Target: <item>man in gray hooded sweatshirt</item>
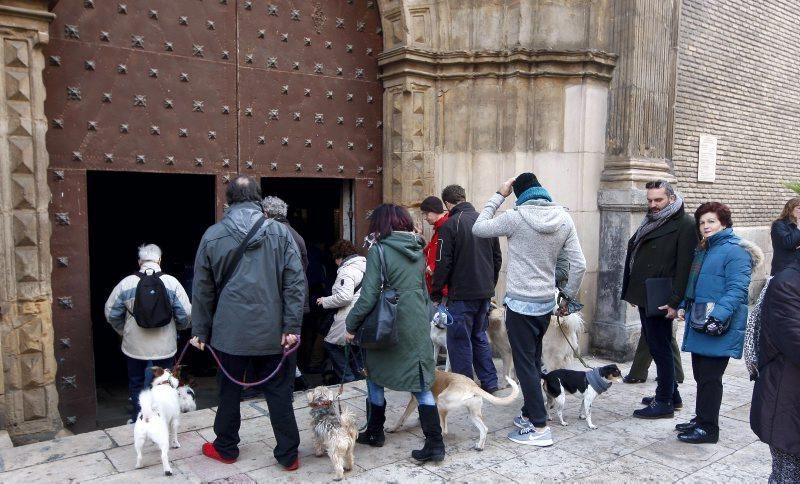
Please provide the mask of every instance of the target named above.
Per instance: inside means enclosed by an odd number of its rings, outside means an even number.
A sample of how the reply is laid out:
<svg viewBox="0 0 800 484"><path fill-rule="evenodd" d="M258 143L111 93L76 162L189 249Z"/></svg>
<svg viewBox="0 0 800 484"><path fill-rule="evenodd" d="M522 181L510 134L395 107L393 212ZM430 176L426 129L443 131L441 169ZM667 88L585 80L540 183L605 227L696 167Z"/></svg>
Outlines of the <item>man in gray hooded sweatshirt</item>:
<svg viewBox="0 0 800 484"><path fill-rule="evenodd" d="M229 206L222 221L210 227L202 237L195 260L192 317L197 323L192 329L192 344L202 350L207 343L211 344L224 368L238 381L259 381L274 371L282 359L283 350L294 346L300 333L305 296L305 280L298 248L286 225L263 216L260 190L255 178L240 176L229 183L226 195ZM292 404L292 384L294 380L296 360L293 354L286 358L280 372L259 388L265 396L276 441L274 456L287 470L294 470L299 466L298 455L299 435ZM219 404L214 423L215 441L204 444L201 452L208 457L229 464L235 462L239 455L240 401L242 387L229 379L220 371L218 375ZM237 264L235 255L248 236L241 258ZM253 371L245 376L248 365Z"/></svg>
<svg viewBox="0 0 800 484"><path fill-rule="evenodd" d="M513 420L518 429L510 433L507 438L517 443L545 447L553 444L552 435L547 423L547 415L541 389L542 340L554 310L563 315L568 314L566 307L557 308L556 267L560 257L568 266L568 277L562 291L567 298L576 300L586 265L573 221L564 208L552 202L551 195L541 186L534 173L522 173L518 177L507 180L486 204L473 227L473 234L478 237L493 237L506 236L508 240L508 259L505 303L506 309L506 323L516 373L519 379L524 399L522 415ZM497 210L511 193L512 189L517 198L515 207L493 218Z"/></svg>

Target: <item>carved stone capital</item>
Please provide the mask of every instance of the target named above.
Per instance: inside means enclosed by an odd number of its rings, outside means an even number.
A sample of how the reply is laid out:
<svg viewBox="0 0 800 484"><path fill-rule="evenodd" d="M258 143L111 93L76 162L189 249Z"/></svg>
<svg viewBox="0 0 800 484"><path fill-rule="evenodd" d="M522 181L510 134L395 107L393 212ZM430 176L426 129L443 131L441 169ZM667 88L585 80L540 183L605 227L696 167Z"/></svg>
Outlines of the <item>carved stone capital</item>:
<svg viewBox="0 0 800 484"><path fill-rule="evenodd" d="M628 186L632 188L640 186L648 181L659 179L667 179L668 181L675 182L677 178L671 172L669 161L665 159L653 158L639 158L631 157L609 156L605 161L603 173L601 179L603 186L608 188L615 187Z"/></svg>

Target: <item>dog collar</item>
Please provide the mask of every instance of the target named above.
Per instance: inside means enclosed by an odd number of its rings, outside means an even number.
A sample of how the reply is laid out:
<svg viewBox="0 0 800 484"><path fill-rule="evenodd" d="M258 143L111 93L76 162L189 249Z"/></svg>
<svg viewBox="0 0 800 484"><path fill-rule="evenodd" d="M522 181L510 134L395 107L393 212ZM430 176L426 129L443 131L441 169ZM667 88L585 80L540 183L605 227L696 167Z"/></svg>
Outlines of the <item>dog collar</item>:
<svg viewBox="0 0 800 484"><path fill-rule="evenodd" d="M329 408L332 406L333 402L332 400L321 400L317 402L312 402L308 405L312 408Z"/></svg>
<svg viewBox="0 0 800 484"><path fill-rule="evenodd" d="M161 382L156 385L168 385L172 386L169 380L165 380Z"/></svg>

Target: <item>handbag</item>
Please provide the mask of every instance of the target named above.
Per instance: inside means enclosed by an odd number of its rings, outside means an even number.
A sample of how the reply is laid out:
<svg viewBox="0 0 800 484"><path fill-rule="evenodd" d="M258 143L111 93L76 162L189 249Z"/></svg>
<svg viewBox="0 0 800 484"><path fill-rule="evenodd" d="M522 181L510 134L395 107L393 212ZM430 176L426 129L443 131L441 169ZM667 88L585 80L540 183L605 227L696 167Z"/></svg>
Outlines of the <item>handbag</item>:
<svg viewBox="0 0 800 484"><path fill-rule="evenodd" d="M367 315L355 336L354 344L367 349L385 349L395 346L398 342L397 326L396 325L397 307L399 296L396 290L390 286L386 280L386 265L382 246L378 242L377 249L380 258L381 274L381 284L378 299L375 305Z"/></svg>
<svg viewBox="0 0 800 484"><path fill-rule="evenodd" d="M711 336L720 336L724 334L729 330L731 318L721 321L710 315L716 305L712 302L704 303L699 303L693 302L688 313L689 326L696 331Z"/></svg>

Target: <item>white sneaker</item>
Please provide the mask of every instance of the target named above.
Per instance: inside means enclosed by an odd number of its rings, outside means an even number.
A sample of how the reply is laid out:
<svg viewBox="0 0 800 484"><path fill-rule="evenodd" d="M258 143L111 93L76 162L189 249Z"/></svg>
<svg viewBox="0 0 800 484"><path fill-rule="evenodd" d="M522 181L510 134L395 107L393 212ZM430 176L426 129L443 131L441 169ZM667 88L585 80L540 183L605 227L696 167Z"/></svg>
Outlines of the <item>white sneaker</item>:
<svg viewBox="0 0 800 484"><path fill-rule="evenodd" d="M548 427L541 431L536 431L534 426L528 427L513 431L507 435L510 440L520 444L544 447L552 446L553 444L552 434L550 428Z"/></svg>

